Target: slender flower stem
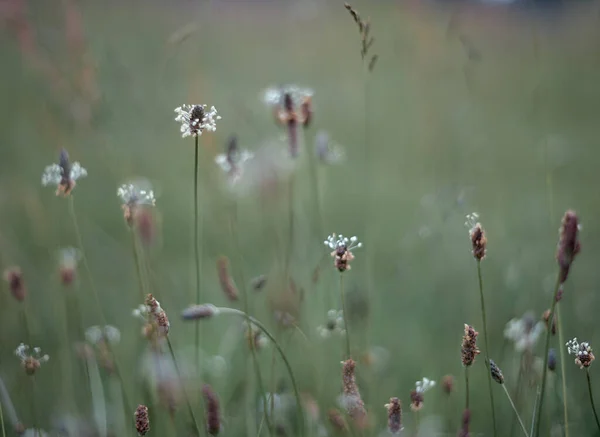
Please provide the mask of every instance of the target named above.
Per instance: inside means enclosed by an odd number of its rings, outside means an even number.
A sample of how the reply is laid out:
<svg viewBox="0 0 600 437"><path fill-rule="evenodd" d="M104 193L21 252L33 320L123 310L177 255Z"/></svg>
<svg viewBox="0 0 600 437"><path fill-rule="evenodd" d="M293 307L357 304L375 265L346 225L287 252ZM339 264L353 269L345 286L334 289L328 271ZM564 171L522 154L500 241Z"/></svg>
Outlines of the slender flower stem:
<svg viewBox="0 0 600 437"><path fill-rule="evenodd" d="M251 327L251 322L249 314L249 305L246 287L246 283L243 272L243 259L238 236L236 231L237 223L237 204L235 202L232 209L232 216L230 222L230 232L235 245L235 248L239 258L239 270L242 285L240 287L243 299L244 310L243 314L245 315L247 324L249 330ZM270 435L274 435L274 428L268 413L267 412L268 401L264 387L260 367L256 353L254 339L251 334L249 344L258 386L262 398L264 410L264 416ZM273 393L271 393L271 400L273 397ZM273 412L271 409L270 413L272 416Z"/></svg>
<svg viewBox="0 0 600 437"><path fill-rule="evenodd" d="M526 437L530 437L521 418L510 395L505 385L506 384L501 384L508 399L515 414L524 433Z"/></svg>
<svg viewBox="0 0 600 437"><path fill-rule="evenodd" d="M37 416L36 401L36 389L35 378L32 374L31 376L29 376L31 384L31 406L33 419L32 420L33 429L35 429L34 436L40 436L38 429L39 424Z"/></svg>
<svg viewBox="0 0 600 437"><path fill-rule="evenodd" d="M533 436L535 424L536 422L535 417L536 419L537 408L539 407L540 391L540 387L538 386L536 391L536 395L532 416L532 420L530 432L530 436Z"/></svg>
<svg viewBox="0 0 600 437"><path fill-rule="evenodd" d="M200 261L199 238L199 232L198 225L199 221L198 204L198 175L199 153L199 140L198 136L195 136L194 178L194 244L195 266L196 303L199 303L201 298L200 281ZM196 364L199 369L200 362L200 324L196 324L195 337L195 346Z"/></svg>
<svg viewBox="0 0 600 437"><path fill-rule="evenodd" d="M139 260L138 246L136 240L136 236L134 230L132 226L130 229L132 242L132 250L138 281L138 287L141 299L141 302L143 302L145 297L143 281L143 275L142 275L140 259Z"/></svg>
<svg viewBox="0 0 600 437"><path fill-rule="evenodd" d="M185 385L182 380L181 375L180 369L176 359L172 345L169 337L166 335L166 339L170 354L173 361L178 378L179 383L182 388L182 392L190 415L197 432L198 437L201 433L201 429L196 418L193 410L186 390Z"/></svg>
<svg viewBox="0 0 600 437"><path fill-rule="evenodd" d="M480 296L483 327L485 346L485 353L486 363L489 363L489 352L490 352L488 339L487 326L486 313L484 300L483 287L483 283L481 269L481 260L477 259L477 268L479 288ZM497 436L497 432L495 411L493 394L492 385L492 380L491 373L488 368L487 372L490 400L492 415L493 428L494 432L494 436ZM486 364L488 366L490 365Z"/></svg>
<svg viewBox="0 0 600 437"><path fill-rule="evenodd" d="M562 347L565 344L563 334L562 322L560 308L561 307L560 303L557 303L556 309L558 329L559 339L559 343L561 347L559 347L560 355L561 377L563 402L564 420L565 433L565 437L569 437L569 429L568 414L567 401L566 378L566 372L564 354L564 347Z"/></svg>
<svg viewBox="0 0 600 437"><path fill-rule="evenodd" d="M302 402L296 380L292 368L288 359L283 350L274 337L262 323L253 317L248 315L242 311L236 309L224 307L219 307L218 309L219 314L228 315L234 315L243 318L261 330L270 340L277 350L285 365L291 381L295 397L296 397L297 410L299 415L302 428L298 435L304 435L304 416Z"/></svg>
<svg viewBox="0 0 600 437"><path fill-rule="evenodd" d="M548 365L548 356L551 333L552 329L547 329L544 352L544 361L542 373L540 396L539 403L536 415L535 425L536 429L535 434L531 437L539 437L540 434L542 409L546 384L546 380ZM556 307L558 291L559 291L561 283L561 275L559 271L557 278L552 298L550 313L548 319L551 324L554 319L554 315Z"/></svg>
<svg viewBox="0 0 600 437"><path fill-rule="evenodd" d="M343 277L343 273L340 273L340 295L342 307L344 322L345 330L346 348L346 352L347 358L351 358L351 351L350 340L349 325L348 314L346 308Z"/></svg>
<svg viewBox="0 0 600 437"><path fill-rule="evenodd" d="M0 402L0 424L2 428L2 437L6 437L6 433L4 421L4 417L2 407L2 402Z"/></svg>
<svg viewBox="0 0 600 437"><path fill-rule="evenodd" d="M466 395L465 406L465 410L468 410L469 408L469 377L468 373L469 367L465 367L465 389Z"/></svg>
<svg viewBox="0 0 600 437"><path fill-rule="evenodd" d="M596 423L599 430L600 430L600 421L595 407L591 383L591 379L590 375L589 368L586 368L586 375L589 394L591 406L594 414L595 420Z"/></svg>

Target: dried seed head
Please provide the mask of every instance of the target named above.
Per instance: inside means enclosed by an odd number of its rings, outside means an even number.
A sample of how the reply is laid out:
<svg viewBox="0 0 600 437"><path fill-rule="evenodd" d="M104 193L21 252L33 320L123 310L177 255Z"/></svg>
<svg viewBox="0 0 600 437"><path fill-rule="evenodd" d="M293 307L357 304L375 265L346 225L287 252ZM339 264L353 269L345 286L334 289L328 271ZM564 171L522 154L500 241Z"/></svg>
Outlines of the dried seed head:
<svg viewBox="0 0 600 437"><path fill-rule="evenodd" d="M462 340L461 355L462 362L464 366L469 366L473 364L477 355L480 354L480 350L478 348L476 343L478 332L471 326L465 323L464 328L464 335Z"/></svg>
<svg viewBox="0 0 600 437"><path fill-rule="evenodd" d="M559 239L556 256L556 258L560 268L560 277L561 283L565 282L568 276L570 268L576 255L580 252L581 246L578 238L578 234L580 227L578 217L574 211L568 210L563 217L560 230Z"/></svg>
<svg viewBox="0 0 600 437"><path fill-rule="evenodd" d="M545 323L546 327L546 329L551 329L552 336L556 334L556 329L557 317L555 313L553 317L552 323L550 328L549 324L550 314L550 309L547 309L542 315L542 319Z"/></svg>
<svg viewBox="0 0 600 437"><path fill-rule="evenodd" d="M356 383L355 372L356 363L351 359L342 362L343 368L342 373L343 391L341 399L341 402L347 413L355 422L358 426L363 427L366 423L366 411L358 387Z"/></svg>
<svg viewBox="0 0 600 437"><path fill-rule="evenodd" d="M226 297L231 301L238 301L239 296L238 290L234 281L229 272L229 259L225 256L220 256L217 261L217 269L219 282L222 290Z"/></svg>
<svg viewBox="0 0 600 437"><path fill-rule="evenodd" d="M581 368L579 369L587 368L591 365L595 358L591 347L588 342L578 343L577 338L575 338L566 343L569 354L575 355L575 363Z"/></svg>
<svg viewBox="0 0 600 437"><path fill-rule="evenodd" d="M498 383L499 384L503 384L504 382L504 378L503 374L501 370L491 358L489 361L489 369L492 379Z"/></svg>
<svg viewBox="0 0 600 437"><path fill-rule="evenodd" d="M344 418L340 411L334 408L333 408L328 411L327 415L329 422L337 433L344 434L348 432L348 427Z"/></svg>
<svg viewBox="0 0 600 437"><path fill-rule="evenodd" d="M472 244L472 252L474 257L479 261L483 260L486 256L487 240L485 233L480 223L478 221L470 230L470 236Z"/></svg>
<svg viewBox="0 0 600 437"><path fill-rule="evenodd" d="M7 268L4 272L4 279L8 284L9 290L12 295L17 301L22 302L26 298L27 292L24 282L22 273L20 268L16 266Z"/></svg>
<svg viewBox="0 0 600 437"><path fill-rule="evenodd" d="M205 384L202 389L206 407L206 418L207 430L209 434L213 435L217 435L220 430L220 414L219 401L216 394L210 385Z"/></svg>
<svg viewBox="0 0 600 437"><path fill-rule="evenodd" d="M148 432L150 428L148 412L148 408L144 405L138 405L138 406L134 414L135 420L135 424L138 435L143 436Z"/></svg>
<svg viewBox="0 0 600 437"><path fill-rule="evenodd" d="M442 387L445 393L449 395L452 393L454 386L454 377L451 375L445 375L442 379Z"/></svg>
<svg viewBox="0 0 600 437"><path fill-rule="evenodd" d="M397 434L401 432L403 428L402 425L402 411L401 404L400 400L396 397L391 397L389 403L384 405L388 412L388 428L389 432L393 434Z"/></svg>
<svg viewBox="0 0 600 437"><path fill-rule="evenodd" d="M200 305L193 305L187 308L182 311L181 315L184 320L197 320L211 317L215 316L219 314L219 309L215 306L211 304L202 304Z"/></svg>

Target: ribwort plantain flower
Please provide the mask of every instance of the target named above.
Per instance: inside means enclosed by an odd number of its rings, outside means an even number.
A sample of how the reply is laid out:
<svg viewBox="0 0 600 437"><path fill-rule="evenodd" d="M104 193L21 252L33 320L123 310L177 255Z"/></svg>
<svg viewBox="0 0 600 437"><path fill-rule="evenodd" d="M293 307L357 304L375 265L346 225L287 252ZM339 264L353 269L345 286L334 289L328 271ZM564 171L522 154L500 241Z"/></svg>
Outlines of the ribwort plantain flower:
<svg viewBox="0 0 600 437"><path fill-rule="evenodd" d="M132 182L121 185L117 190L117 196L121 199L125 222L130 226L132 226L136 215L140 206L155 206L156 201L153 189L147 181L139 181L134 183Z"/></svg>
<svg viewBox="0 0 600 437"><path fill-rule="evenodd" d="M138 405L138 406L134 414L136 431L137 431L138 435L143 436L149 431L150 427L148 412L148 408L144 405Z"/></svg>
<svg viewBox="0 0 600 437"><path fill-rule="evenodd" d="M478 333L473 327L467 324L464 324L464 335L462 340L461 353L461 359L463 366L467 367L472 365L476 357L480 352L476 344Z"/></svg>
<svg viewBox="0 0 600 437"><path fill-rule="evenodd" d="M61 195L64 197L69 196L75 186L78 179L85 177L87 173L86 169L81 166L79 162L70 163L68 152L64 149L62 149L59 156L59 162L46 167L41 180L43 186L54 185L57 187L56 194L57 196Z"/></svg>
<svg viewBox="0 0 600 437"><path fill-rule="evenodd" d="M581 245L578 238L578 234L581 227L579 221L577 214L573 210L568 210L563 217L560 229L559 230L559 240L557 248L556 258L560 268L560 282L564 283L568 276L572 264L576 255L581 251Z"/></svg>
<svg viewBox="0 0 600 437"><path fill-rule="evenodd" d="M77 266L79 261L81 258L81 252L77 249L72 247L68 247L60 250L58 254L59 262L59 274L61 282L64 286L68 286L72 284L76 277Z"/></svg>
<svg viewBox="0 0 600 437"><path fill-rule="evenodd" d="M517 352L522 352L526 350L531 351L539 339L544 330L545 325L543 321L536 321L533 315L528 312L518 319L511 319L507 324L504 330L504 337L514 342L514 347Z"/></svg>
<svg viewBox="0 0 600 437"><path fill-rule="evenodd" d="M215 159L216 164L220 167L227 176L229 180L229 182L233 184L240 180L243 173L243 169L246 162L254 157L253 153L247 150L240 150L237 143L237 136L232 136L227 145L225 153L217 155Z"/></svg>
<svg viewBox="0 0 600 437"><path fill-rule="evenodd" d="M403 430L402 421L402 409L400 400L396 397L391 397L389 403L383 406L387 409L388 415L388 429L391 434L399 434Z"/></svg>
<svg viewBox="0 0 600 437"><path fill-rule="evenodd" d="M327 320L325 324L317 326L317 333L323 338L328 338L332 335L345 335L346 333L343 313L344 312L332 309L327 312Z"/></svg>
<svg viewBox="0 0 600 437"><path fill-rule="evenodd" d="M342 372L343 392L340 398L340 404L346 411L349 416L361 427L365 426L366 416L366 410L356 382L355 371L356 364L354 360L350 359L342 362L343 369Z"/></svg>
<svg viewBox="0 0 600 437"><path fill-rule="evenodd" d="M472 245L472 253L475 259L479 261L483 260L486 256L487 240L485 233L481 225L478 220L480 216L475 212L468 215L465 224L469 229L469 233Z"/></svg>
<svg viewBox="0 0 600 437"><path fill-rule="evenodd" d="M111 350L111 346L119 343L121 338L121 334L118 328L111 325L107 325L103 327L95 326L89 327L85 332L86 340L97 350L99 363L106 370L111 373L115 371L115 365Z"/></svg>
<svg viewBox="0 0 600 437"><path fill-rule="evenodd" d="M149 340L154 343L159 340L167 336L169 332L170 324L166 312L161 307L159 302L154 298L152 294L148 294L145 299L145 302L137 308L133 310L133 316L140 319L144 324L142 331L142 334Z"/></svg>
<svg viewBox="0 0 600 437"><path fill-rule="evenodd" d="M335 233L327 237L323 244L334 250L330 254L334 259L334 265L341 273L351 269L350 262L355 258L351 250L362 247L362 243L358 241L356 235L350 238L344 237L341 233L338 237Z"/></svg>
<svg viewBox="0 0 600 437"><path fill-rule="evenodd" d="M182 311L181 316L183 320L189 320L193 321L212 317L218 315L220 311L217 307L211 304L201 304L199 305L194 305L190 306Z"/></svg>
<svg viewBox="0 0 600 437"><path fill-rule="evenodd" d="M25 285L22 272L19 267L14 266L7 268L4 272L4 280L7 282L9 290L12 296L19 302L23 302L27 294L26 286Z"/></svg>
<svg viewBox="0 0 600 437"><path fill-rule="evenodd" d="M175 121L181 124L180 130L183 139L189 136L196 137L201 136L204 131L209 131L214 132L216 129L216 122L221 119L217 112L216 108L213 106L207 111L207 105L189 104L184 104L174 110L177 115Z"/></svg>
<svg viewBox="0 0 600 437"><path fill-rule="evenodd" d="M25 369L26 374L30 375L34 375L37 370L41 367L41 364L46 363L49 359L49 355L46 354L42 355L41 348L37 347L34 347L32 353L30 351L30 346L21 343L15 350L15 355L20 359L22 367Z"/></svg>
<svg viewBox="0 0 600 437"><path fill-rule="evenodd" d="M424 393L434 387L436 383L434 381L424 377L421 381L417 381L415 390L411 391L410 395L411 401L411 410L415 412L420 410L423 406L424 398Z"/></svg>
<svg viewBox="0 0 600 437"><path fill-rule="evenodd" d="M595 358L591 347L588 342L578 343L577 338L573 338L573 339L567 342L566 345L569 354L575 355L575 363L581 368L579 369L587 368L591 365Z"/></svg>
<svg viewBox="0 0 600 437"><path fill-rule="evenodd" d="M206 420L207 430L209 434L214 436L219 434L221 426L220 411L219 401L217 396L213 389L209 384L205 384L202 389L202 391L206 407Z"/></svg>
<svg viewBox="0 0 600 437"><path fill-rule="evenodd" d="M504 382L504 377L502 371L492 359L490 359L489 362L489 369L492 379L499 384L503 384Z"/></svg>

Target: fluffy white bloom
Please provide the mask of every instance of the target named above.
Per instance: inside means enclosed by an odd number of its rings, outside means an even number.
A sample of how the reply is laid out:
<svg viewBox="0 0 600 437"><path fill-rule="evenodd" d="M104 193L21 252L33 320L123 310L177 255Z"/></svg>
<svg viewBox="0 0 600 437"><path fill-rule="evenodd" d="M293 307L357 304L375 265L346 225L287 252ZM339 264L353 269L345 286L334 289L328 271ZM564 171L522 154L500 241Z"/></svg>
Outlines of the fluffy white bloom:
<svg viewBox="0 0 600 437"><path fill-rule="evenodd" d="M155 206L155 200L154 191L150 187L146 188L143 188L136 184L128 183L120 186L117 191L117 195L121 200L124 205L148 205Z"/></svg>
<svg viewBox="0 0 600 437"><path fill-rule="evenodd" d="M174 121L181 123L180 130L183 138L190 136L196 137L201 136L204 131L216 131L216 121L221 119L217 112L216 108L212 105L209 111L206 110L207 105L194 105L184 104L174 110L177 115Z"/></svg>
<svg viewBox="0 0 600 437"><path fill-rule="evenodd" d="M529 314L525 314L522 318L510 320L507 324L504 331L504 337L514 342L515 350L519 352L532 349L535 345L544 331L545 329L545 324L541 321L535 322Z"/></svg>
<svg viewBox="0 0 600 437"><path fill-rule="evenodd" d="M42 175L41 181L43 186L53 185L57 186L60 185L63 180L63 168L58 164L53 164L46 167ZM87 170L81 166L79 162L74 162L71 166L68 177L68 180L75 181L86 176L87 176Z"/></svg>
<svg viewBox="0 0 600 437"><path fill-rule="evenodd" d="M425 377L420 381L416 381L416 391L419 393L424 393L432 388L436 385L436 382Z"/></svg>
<svg viewBox="0 0 600 437"><path fill-rule="evenodd" d="M102 340L105 340L112 344L115 344L119 342L121 337L120 331L116 327L109 325L103 327L97 326L92 326L87 329L85 333L85 336L88 342L92 344L96 344Z"/></svg>
<svg viewBox="0 0 600 437"><path fill-rule="evenodd" d="M345 248L348 251L353 249L362 247L362 243L358 241L357 237L353 236L349 238L345 237L341 234L338 237L335 233L329 236L323 243L331 249Z"/></svg>
<svg viewBox="0 0 600 437"><path fill-rule="evenodd" d="M333 309L328 311L327 315L327 319L326 323L317 327L317 333L323 338L329 338L332 334L343 335L346 333L344 320L343 315L343 311L333 310Z"/></svg>
<svg viewBox="0 0 600 437"><path fill-rule="evenodd" d="M315 94L312 89L295 85L286 85L282 86L275 86L267 88L263 93L263 102L269 107L271 107L283 105L284 96L287 94L291 97L294 107L301 105L306 99L311 97Z"/></svg>
<svg viewBox="0 0 600 437"><path fill-rule="evenodd" d="M240 168L245 162L253 158L254 154L247 150L241 150L238 154L232 155L224 154L220 154L215 157L215 161L218 166L226 173L230 173L235 170Z"/></svg>
<svg viewBox="0 0 600 437"><path fill-rule="evenodd" d="M25 361L30 358L33 358L37 360L41 363L47 362L49 359L49 355L46 354L42 355L40 347L34 347L32 353L30 353L30 346L21 343L15 350L15 355L23 361Z"/></svg>

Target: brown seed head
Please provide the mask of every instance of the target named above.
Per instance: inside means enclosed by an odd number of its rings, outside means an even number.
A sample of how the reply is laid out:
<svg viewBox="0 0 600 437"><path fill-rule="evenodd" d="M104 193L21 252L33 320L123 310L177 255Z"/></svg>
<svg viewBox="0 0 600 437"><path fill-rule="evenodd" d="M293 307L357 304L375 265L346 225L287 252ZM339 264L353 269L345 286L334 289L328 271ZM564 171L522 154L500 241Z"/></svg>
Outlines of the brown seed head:
<svg viewBox="0 0 600 437"><path fill-rule="evenodd" d="M9 290L12 295L17 301L22 302L25 298L27 293L22 274L20 267L10 267L5 270L4 275L4 279L8 284Z"/></svg>
<svg viewBox="0 0 600 437"><path fill-rule="evenodd" d="M40 361L32 356L27 356L21 363L27 375L33 375L40 367L41 366Z"/></svg>
<svg viewBox="0 0 600 437"><path fill-rule="evenodd" d="M445 375L442 379L442 387L445 393L449 395L452 393L454 386L454 377L451 375Z"/></svg>
<svg viewBox="0 0 600 437"><path fill-rule="evenodd" d="M217 435L220 430L220 414L219 401L216 394L210 385L205 384L202 389L206 407L206 421L208 433L212 435Z"/></svg>
<svg viewBox="0 0 600 437"><path fill-rule="evenodd" d="M336 432L340 434L346 434L348 431L348 427L344 418L340 411L333 408L328 411L327 416L330 423Z"/></svg>
<svg viewBox="0 0 600 437"><path fill-rule="evenodd" d="M342 397L345 409L349 416L354 420L355 424L361 428L366 427L367 415L356 381L355 374L355 369L356 363L351 359L342 362L343 368L342 372L343 388L343 392Z"/></svg>
<svg viewBox="0 0 600 437"><path fill-rule="evenodd" d="M470 236L472 244L472 251L473 255L476 259L480 261L484 259L486 254L487 240L485 233L480 223L476 223L474 227L470 231Z"/></svg>
<svg viewBox="0 0 600 437"><path fill-rule="evenodd" d="M222 256L217 259L217 269L219 281L221 288L223 292L230 301L237 301L239 297L238 290L235 283L230 275L229 270L229 261L226 256Z"/></svg>
<svg viewBox="0 0 600 437"><path fill-rule="evenodd" d="M391 397L389 403L384 406L388 412L388 429L390 433L394 434L398 434L403 429L402 424L402 411L401 404L400 400L396 397Z"/></svg>
<svg viewBox="0 0 600 437"><path fill-rule="evenodd" d="M556 256L556 258L560 268L560 275L561 283L565 282L568 276L570 268L576 255L580 252L581 246L578 239L579 225L579 221L578 217L574 211L568 210L563 217L560 230L559 239Z"/></svg>
<svg viewBox="0 0 600 437"><path fill-rule="evenodd" d="M489 369L492 379L498 383L499 384L503 384L504 382L504 378L503 374L501 370L496 364L493 360L489 359Z"/></svg>
<svg viewBox="0 0 600 437"><path fill-rule="evenodd" d="M203 304L199 305L193 305L183 310L181 314L183 320L198 320L212 317L213 316L218 315L219 311L217 307L211 304Z"/></svg>
<svg viewBox="0 0 600 437"><path fill-rule="evenodd" d="M473 364L477 355L481 353L477 346L476 341L478 334L471 325L464 324L464 335L462 340L461 355L462 362L464 366L469 366Z"/></svg>
<svg viewBox="0 0 600 437"><path fill-rule="evenodd" d="M134 414L136 430L140 436L144 436L148 432L150 428L149 422L148 409L145 405L138 405L138 406Z"/></svg>

